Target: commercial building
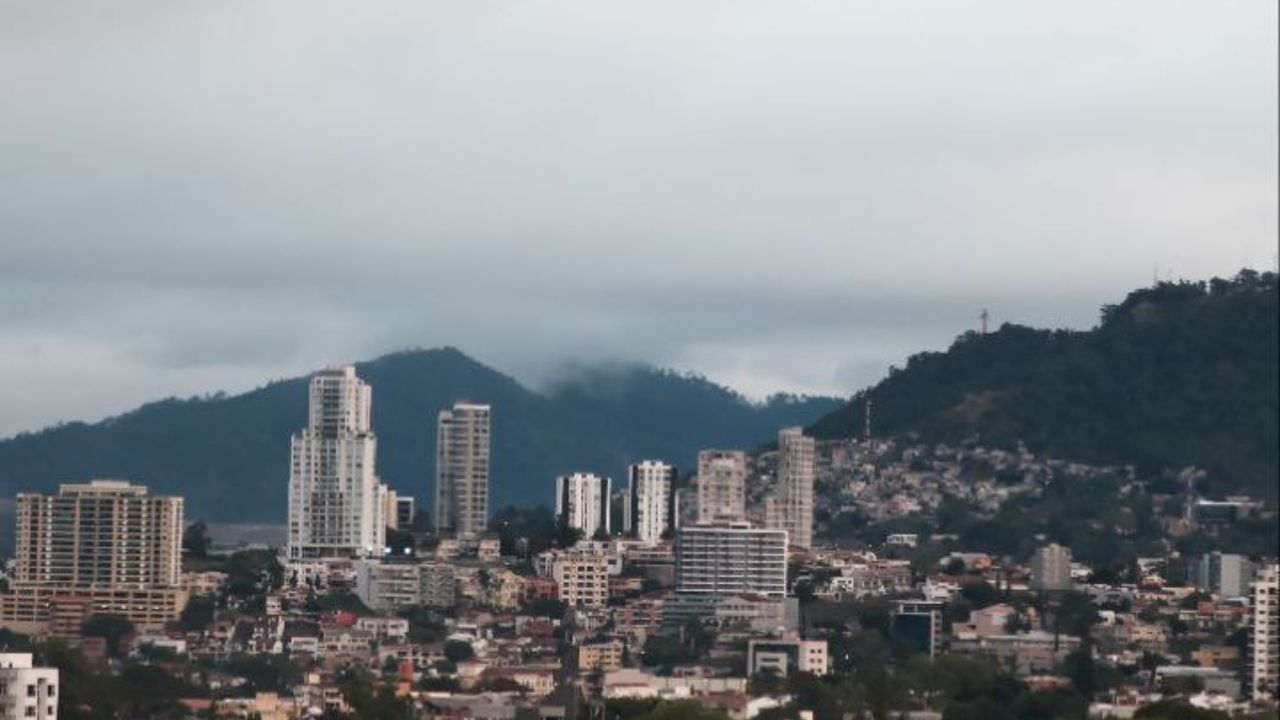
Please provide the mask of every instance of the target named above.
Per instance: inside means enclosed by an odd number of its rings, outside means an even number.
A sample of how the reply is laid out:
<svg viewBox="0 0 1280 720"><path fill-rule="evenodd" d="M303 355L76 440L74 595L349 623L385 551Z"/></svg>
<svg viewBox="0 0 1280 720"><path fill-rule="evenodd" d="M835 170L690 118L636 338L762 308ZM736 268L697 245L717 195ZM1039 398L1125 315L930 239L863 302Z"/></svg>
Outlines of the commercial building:
<svg viewBox="0 0 1280 720"><path fill-rule="evenodd" d="M556 491L555 506L557 518L566 523L569 527L581 530L585 538L591 538L601 531L608 536L610 532L610 511L611 479L588 473L574 473L556 478Z"/></svg>
<svg viewBox="0 0 1280 720"><path fill-rule="evenodd" d="M780 677L786 677L789 673L800 672L823 676L829 672L827 640L776 639L751 639L748 644L747 670L751 676L764 672L771 672Z"/></svg>
<svg viewBox="0 0 1280 720"><path fill-rule="evenodd" d="M624 512L626 531L642 543L649 546L657 545L668 532L678 527L678 515L675 505L676 496L673 490L677 472L675 466L661 461L647 460L629 466L627 491Z"/></svg>
<svg viewBox="0 0 1280 720"><path fill-rule="evenodd" d="M312 376L309 389L308 425L292 437L290 479L288 497L288 556L290 560L380 555L385 545L386 509L388 488L378 482L375 465L376 440L370 426L371 388L356 376L353 365L323 370Z"/></svg>
<svg viewBox="0 0 1280 720"><path fill-rule="evenodd" d="M443 410L438 414L436 465L436 528L439 533L471 537L483 533L487 527L490 501L491 413L489 404L456 403L451 410Z"/></svg>
<svg viewBox="0 0 1280 720"><path fill-rule="evenodd" d="M1280 695L1280 565L1274 564L1259 571L1253 584L1251 598L1252 614L1249 643L1248 674L1252 699L1258 701L1276 701Z"/></svg>
<svg viewBox="0 0 1280 720"><path fill-rule="evenodd" d="M34 667L32 653L0 653L0 718L47 720L56 720L59 697L59 672L56 668Z"/></svg>
<svg viewBox="0 0 1280 720"><path fill-rule="evenodd" d="M903 600L896 602L891 622L891 637L895 644L932 657L936 655L942 646L943 634L943 618L944 602L931 600Z"/></svg>
<svg viewBox="0 0 1280 720"><path fill-rule="evenodd" d="M776 505L768 526L786 530L791 544L803 548L812 547L815 467L816 444L813 438L804 435L801 427L783 429L778 436L777 486L773 501Z"/></svg>
<svg viewBox="0 0 1280 720"><path fill-rule="evenodd" d="M388 525L399 530L407 530L412 528L416 515L417 510L415 498L406 496L396 496L393 515L394 523Z"/></svg>
<svg viewBox="0 0 1280 720"><path fill-rule="evenodd" d="M951 653L972 656L983 656L993 659L999 666L1010 668L1020 677L1055 672L1070 654L1080 647L1080 638L1037 630L1024 633L976 636L956 639L951 642Z"/></svg>
<svg viewBox="0 0 1280 720"><path fill-rule="evenodd" d="M85 484L63 484L56 495L20 493L16 502L16 562L10 591L0 596L0 625L22 633L49 632L56 617L61 632L74 635L85 615L96 613L120 614L144 629L153 629L175 620L187 601L181 578L181 541L183 530L183 498L150 495L146 487L115 480L95 480Z"/></svg>
<svg viewBox="0 0 1280 720"><path fill-rule="evenodd" d="M746 520L745 498L746 457L744 452L736 450L718 450L710 449L699 452L696 481L697 501L697 523L704 524L715 522L740 522Z"/></svg>
<svg viewBox="0 0 1280 720"><path fill-rule="evenodd" d="M679 529L676 535L676 589L678 593L715 597L750 594L777 599L786 598L787 533L783 530L754 527L744 522L722 522L711 524L701 524Z"/></svg>
<svg viewBox="0 0 1280 720"><path fill-rule="evenodd" d="M1212 552L1201 556L1188 567L1188 579L1197 589L1227 598L1245 597L1249 595L1256 567L1245 555Z"/></svg>
<svg viewBox="0 0 1280 720"><path fill-rule="evenodd" d="M353 565L356 579L355 593L371 609L382 611L395 610L421 603L420 567L417 562L372 560L357 560Z"/></svg>
<svg viewBox="0 0 1280 720"><path fill-rule="evenodd" d="M1073 586L1071 578L1071 569L1072 557L1070 549L1056 544L1051 544L1037 549L1033 555L1031 563L1031 587L1035 590L1049 592L1070 590Z"/></svg>

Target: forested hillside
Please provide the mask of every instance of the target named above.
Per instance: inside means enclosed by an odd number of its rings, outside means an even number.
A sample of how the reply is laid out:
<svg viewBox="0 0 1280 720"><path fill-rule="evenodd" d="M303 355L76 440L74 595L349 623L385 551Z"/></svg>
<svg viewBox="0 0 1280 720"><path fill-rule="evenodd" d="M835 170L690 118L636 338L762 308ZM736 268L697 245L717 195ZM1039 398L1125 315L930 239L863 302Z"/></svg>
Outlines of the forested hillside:
<svg viewBox="0 0 1280 720"><path fill-rule="evenodd" d="M1103 307L1100 325L1089 331L1043 330L1008 324L987 335L969 333L957 339L948 351L916 354L902 367L811 427L819 437L848 437L862 433L865 400L872 399L876 434L916 432L929 439L952 440L975 436L992 445L1013 445L1022 440L1034 452L1063 458L1105 463L1135 463L1143 473L1193 465L1209 471L1204 490L1215 495L1240 490L1276 501L1279 474L1277 275L1244 271L1231 280L1167 283L1132 292L1121 304Z"/></svg>

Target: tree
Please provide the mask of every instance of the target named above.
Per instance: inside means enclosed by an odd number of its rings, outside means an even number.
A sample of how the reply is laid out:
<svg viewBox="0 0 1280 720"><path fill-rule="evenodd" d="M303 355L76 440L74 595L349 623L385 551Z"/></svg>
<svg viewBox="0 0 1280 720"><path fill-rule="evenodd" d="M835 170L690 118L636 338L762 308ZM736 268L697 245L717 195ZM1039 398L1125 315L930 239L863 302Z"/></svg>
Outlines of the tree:
<svg viewBox="0 0 1280 720"><path fill-rule="evenodd" d="M196 520L184 530L182 541L183 550L192 558L206 558L213 541L207 531L207 524L202 520Z"/></svg>
<svg viewBox="0 0 1280 720"><path fill-rule="evenodd" d="M94 614L85 620L81 627L82 635L86 637L102 637L106 642L107 653L112 657L119 657L122 651L121 642L125 637L132 636L135 631L133 623L123 616L108 614Z"/></svg>
<svg viewBox="0 0 1280 720"><path fill-rule="evenodd" d="M273 550L247 550L234 553L227 561L225 569L227 573L227 593L233 596L248 597L263 594L282 585L284 571Z"/></svg>
<svg viewBox="0 0 1280 720"><path fill-rule="evenodd" d="M568 606L564 601L558 600L551 598L539 598L525 605L522 611L524 614L555 619L563 618Z"/></svg>
<svg viewBox="0 0 1280 720"><path fill-rule="evenodd" d="M457 663L469 659L474 656L474 650L471 644L465 641L457 640L447 640L444 646L444 652L446 657L450 662Z"/></svg>
<svg viewBox="0 0 1280 720"><path fill-rule="evenodd" d="M190 599L181 614L179 620L179 624L182 629L188 631L202 631L214 622L215 610L215 599L210 596L198 596Z"/></svg>

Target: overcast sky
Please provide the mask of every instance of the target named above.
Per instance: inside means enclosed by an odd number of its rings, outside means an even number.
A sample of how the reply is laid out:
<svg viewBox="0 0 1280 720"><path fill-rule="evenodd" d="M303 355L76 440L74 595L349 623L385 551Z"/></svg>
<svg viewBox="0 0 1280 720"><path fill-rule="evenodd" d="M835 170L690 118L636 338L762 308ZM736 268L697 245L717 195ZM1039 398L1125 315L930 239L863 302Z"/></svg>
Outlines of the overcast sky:
<svg viewBox="0 0 1280 720"><path fill-rule="evenodd" d="M0 436L61 420L96 419L162 396L249 389L264 381L408 346L453 345L531 384L546 383L565 362L640 361L696 371L755 396L779 389L846 394L875 380L914 350L943 348L988 306L995 321L1084 328L1095 323L1098 307L1159 274L1198 278L1273 265L1277 233L1277 3L1273 0L1038 2L871 1L545 2L536 0L15 2L0 0L0 429Z"/></svg>

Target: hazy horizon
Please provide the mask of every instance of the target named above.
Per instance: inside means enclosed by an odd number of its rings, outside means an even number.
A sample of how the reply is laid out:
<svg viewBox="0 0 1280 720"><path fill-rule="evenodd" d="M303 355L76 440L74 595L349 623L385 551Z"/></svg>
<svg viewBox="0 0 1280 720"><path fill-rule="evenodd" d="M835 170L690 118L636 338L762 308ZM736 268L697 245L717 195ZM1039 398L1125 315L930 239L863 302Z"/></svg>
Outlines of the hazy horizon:
<svg viewBox="0 0 1280 720"><path fill-rule="evenodd" d="M910 4L713 2L616 5L592 2L424 4L395 0L371 8L319 2L28 3L0 0L1 167L0 236L0 438L63 421L100 419L162 397L248 390L266 381L408 347L450 345L536 388L573 363L637 362L700 374L755 398L777 391L849 395L917 351L943 349L988 307L993 322L1084 329L1096 323L1099 307L1160 276L1196 279L1273 266L1277 228L1277 8L1275 2L1084 2L1053 6L990 0L966 8L938 0Z"/></svg>

